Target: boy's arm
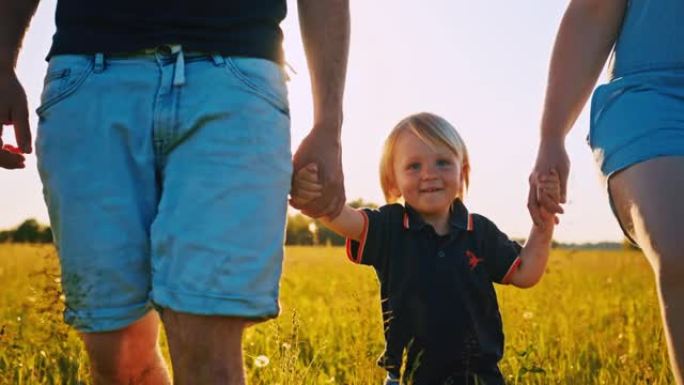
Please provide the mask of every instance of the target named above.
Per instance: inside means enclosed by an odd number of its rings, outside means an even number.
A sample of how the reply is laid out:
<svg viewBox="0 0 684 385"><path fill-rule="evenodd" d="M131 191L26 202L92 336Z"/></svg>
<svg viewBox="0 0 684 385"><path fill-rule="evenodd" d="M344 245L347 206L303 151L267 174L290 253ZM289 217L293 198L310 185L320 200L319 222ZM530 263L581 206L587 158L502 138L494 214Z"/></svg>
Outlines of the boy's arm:
<svg viewBox="0 0 684 385"><path fill-rule="evenodd" d="M346 238L356 241L360 241L363 235L364 228L366 225L367 218L363 212L345 205L339 215L332 220L327 217L318 218L321 223L336 233Z"/></svg>
<svg viewBox="0 0 684 385"><path fill-rule="evenodd" d="M554 226L553 219L553 214L545 213L547 217L545 223L544 227L533 225L530 235L519 256L521 260L520 264L516 270L512 272L509 283L517 287L524 288L532 287L538 283L542 276L546 267L550 251Z"/></svg>
<svg viewBox="0 0 684 385"><path fill-rule="evenodd" d="M541 125L541 136L536 163L529 179L528 209L534 223L539 225L543 222L540 212L540 206L555 214L563 211L556 202L544 199L538 201L534 193L537 184L536 177L554 168L559 172L561 179L561 203L566 203L566 184L570 167L570 163L565 147L565 136L569 132L587 100L590 94L619 33L627 0L572 0L563 17L557 35L551 59Z"/></svg>
<svg viewBox="0 0 684 385"><path fill-rule="evenodd" d="M526 288L531 287L538 283L542 276L546 267L549 255L553 232L557 219L554 214L547 211L541 207L541 213L542 226L535 225L534 223L529 237L519 256L521 261L517 269L513 271L512 275L509 282L517 287ZM559 173L553 168L550 173L539 177L539 184L536 194L539 197L544 197L553 202L559 202L561 191Z"/></svg>
<svg viewBox="0 0 684 385"><path fill-rule="evenodd" d="M38 0L2 0L0 4L0 148L4 146L1 139L2 131L2 125L13 125L17 144L23 153L31 153L31 136L28 118L28 109L26 96L23 88L19 82L14 71L21 41L38 4ZM1 166L14 169L23 158L13 157L6 153L2 157L3 162Z"/></svg>

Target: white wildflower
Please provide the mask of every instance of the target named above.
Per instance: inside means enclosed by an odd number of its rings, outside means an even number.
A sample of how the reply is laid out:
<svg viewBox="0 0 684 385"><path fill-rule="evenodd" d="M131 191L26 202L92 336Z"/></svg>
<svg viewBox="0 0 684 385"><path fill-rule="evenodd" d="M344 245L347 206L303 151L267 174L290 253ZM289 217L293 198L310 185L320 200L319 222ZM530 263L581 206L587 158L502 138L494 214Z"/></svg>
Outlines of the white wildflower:
<svg viewBox="0 0 684 385"><path fill-rule="evenodd" d="M254 358L254 366L258 368L262 368L268 366L270 362L269 358L267 356L263 355L259 355Z"/></svg>

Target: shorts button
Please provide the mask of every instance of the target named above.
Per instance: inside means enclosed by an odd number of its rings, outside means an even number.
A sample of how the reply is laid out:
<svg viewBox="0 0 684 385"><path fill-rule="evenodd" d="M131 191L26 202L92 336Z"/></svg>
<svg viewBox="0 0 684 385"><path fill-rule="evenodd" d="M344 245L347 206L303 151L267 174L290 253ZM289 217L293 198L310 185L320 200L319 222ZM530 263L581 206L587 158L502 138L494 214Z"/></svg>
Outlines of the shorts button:
<svg viewBox="0 0 684 385"><path fill-rule="evenodd" d="M438 253L438 257L441 258L445 257L445 254L443 250L440 250Z"/></svg>

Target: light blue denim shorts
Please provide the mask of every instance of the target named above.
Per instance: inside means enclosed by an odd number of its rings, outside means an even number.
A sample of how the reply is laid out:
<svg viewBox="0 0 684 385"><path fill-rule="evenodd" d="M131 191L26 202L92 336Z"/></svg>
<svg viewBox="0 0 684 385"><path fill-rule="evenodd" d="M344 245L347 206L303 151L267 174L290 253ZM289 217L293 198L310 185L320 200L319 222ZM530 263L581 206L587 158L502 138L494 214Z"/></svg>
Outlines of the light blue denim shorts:
<svg viewBox="0 0 684 385"><path fill-rule="evenodd" d="M231 57L182 51L179 46L165 46L124 55L63 55L51 57L41 101L36 149L39 169L62 269L62 282L66 297L65 320L83 332L109 331L125 327L151 310L153 305L191 314L230 316L259 320L275 317L279 311L278 299L288 192L292 173L286 76L279 65L264 59Z"/></svg>

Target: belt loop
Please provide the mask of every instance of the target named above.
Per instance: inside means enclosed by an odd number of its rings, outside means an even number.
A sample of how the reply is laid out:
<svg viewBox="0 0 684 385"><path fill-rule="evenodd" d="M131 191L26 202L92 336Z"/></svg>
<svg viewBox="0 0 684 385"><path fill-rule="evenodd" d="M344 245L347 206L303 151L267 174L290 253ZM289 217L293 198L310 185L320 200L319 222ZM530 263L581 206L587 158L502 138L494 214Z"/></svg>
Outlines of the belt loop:
<svg viewBox="0 0 684 385"><path fill-rule="evenodd" d="M223 56L218 53L212 53L211 56L211 58L215 66L221 66L221 67L225 65L225 60Z"/></svg>
<svg viewBox="0 0 684 385"><path fill-rule="evenodd" d="M103 53L96 53L94 59L94 73L100 73L104 71L105 64L104 61L104 57Z"/></svg>
<svg viewBox="0 0 684 385"><path fill-rule="evenodd" d="M173 86L181 86L185 84L185 61L182 46L178 45L178 46L173 45L172 47L172 53L177 53L175 66L174 73Z"/></svg>

